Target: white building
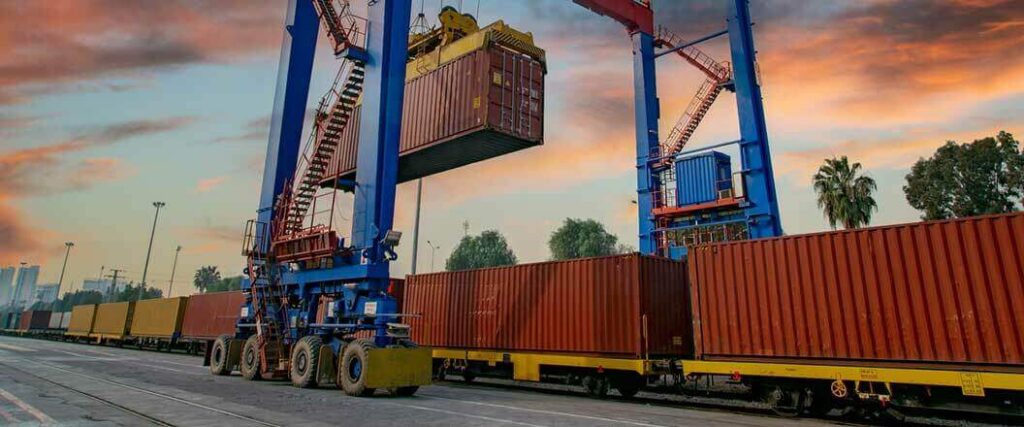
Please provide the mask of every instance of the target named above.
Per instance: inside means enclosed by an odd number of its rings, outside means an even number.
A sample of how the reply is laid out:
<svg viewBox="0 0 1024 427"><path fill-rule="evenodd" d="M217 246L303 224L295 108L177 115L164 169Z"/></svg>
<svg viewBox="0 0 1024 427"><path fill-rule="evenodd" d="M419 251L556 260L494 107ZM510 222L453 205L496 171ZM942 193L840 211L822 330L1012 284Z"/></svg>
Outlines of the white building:
<svg viewBox="0 0 1024 427"><path fill-rule="evenodd" d="M8 267L0 268L0 306L5 306L10 303L13 296L14 288L14 281L16 268L12 266Z"/></svg>
<svg viewBox="0 0 1024 427"><path fill-rule="evenodd" d="M112 282L110 279L85 279L83 282L83 290L90 291L95 291L105 295L107 294L111 286Z"/></svg>
<svg viewBox="0 0 1024 427"><path fill-rule="evenodd" d="M15 282L15 291L12 302L16 305L27 305L34 298L40 267L37 265L26 267L20 267Z"/></svg>
<svg viewBox="0 0 1024 427"><path fill-rule="evenodd" d="M58 287L57 283L41 285L36 288L35 297L32 303L38 302L49 303L54 301L57 299Z"/></svg>

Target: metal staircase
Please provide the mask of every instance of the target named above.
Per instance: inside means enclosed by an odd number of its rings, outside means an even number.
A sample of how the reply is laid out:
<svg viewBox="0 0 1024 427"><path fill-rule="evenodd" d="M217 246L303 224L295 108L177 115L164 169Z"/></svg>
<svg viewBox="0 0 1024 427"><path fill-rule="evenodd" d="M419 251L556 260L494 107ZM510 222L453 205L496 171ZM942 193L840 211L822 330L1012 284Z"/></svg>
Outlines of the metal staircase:
<svg viewBox="0 0 1024 427"><path fill-rule="evenodd" d="M675 53L706 74L707 78L661 145L658 153L651 153L658 160L657 168L663 168L671 165L672 158L683 149L723 89L731 82L732 76L731 68L729 62L719 62L694 46L689 46L682 49L676 50ZM660 28L655 38L655 45L667 49L686 44L680 37L664 28Z"/></svg>
<svg viewBox="0 0 1024 427"><path fill-rule="evenodd" d="M354 47L361 50L365 39L365 20L352 14L350 5L347 0L312 0L318 16L333 47L335 55L341 55L347 50Z"/></svg>
<svg viewBox="0 0 1024 427"><path fill-rule="evenodd" d="M290 192L285 194L284 201L288 205L281 228L275 231L275 241L313 228L315 224L305 225L305 220L309 214L321 182L325 177L328 167L339 147L342 133L350 121L353 111L362 92L365 75L364 63L347 59L343 64L335 84L327 95L321 100L314 125L314 137L300 159L299 170ZM341 80L345 80L343 85L337 85ZM331 105L329 112L326 105ZM333 97L334 103L329 102Z"/></svg>
<svg viewBox="0 0 1024 427"><path fill-rule="evenodd" d="M250 281L250 291L261 362L261 373L269 377L277 377L287 374L289 352L284 342L281 331L287 328L288 299L286 290L275 273L271 257L264 251L267 232L265 224L251 219L247 224L243 247L243 252L247 259L247 267L245 271Z"/></svg>

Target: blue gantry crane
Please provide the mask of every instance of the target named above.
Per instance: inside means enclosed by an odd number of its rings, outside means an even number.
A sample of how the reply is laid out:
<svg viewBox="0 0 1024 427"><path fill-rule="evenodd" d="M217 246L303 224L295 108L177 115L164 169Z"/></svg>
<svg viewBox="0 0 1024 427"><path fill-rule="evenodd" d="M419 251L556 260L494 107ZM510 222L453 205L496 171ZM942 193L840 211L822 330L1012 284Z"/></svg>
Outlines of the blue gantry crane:
<svg viewBox="0 0 1024 427"><path fill-rule="evenodd" d="M368 0L368 18L356 17L345 0L289 0L269 139L257 217L247 223L243 247L247 262L246 302L235 335L216 339L210 354L211 372L229 374L236 364L246 379L289 377L294 385L308 388L330 377L348 394L363 396L384 388L396 395L409 395L431 380L431 352L412 343L395 299L388 294L390 264L402 234L393 227L404 88L409 39L411 0ZM573 0L579 4L624 24L633 44L640 252L681 258L687 245L704 241L767 237L781 234L747 0L731 0L727 29L688 42L663 30L656 32L648 0ZM659 106L655 73L655 59L668 55L682 58L707 75L706 81L666 139L658 137ZM325 201L318 191L357 102L361 102L355 180L331 184L354 193L352 232L348 241L333 228L334 192ZM683 148L721 91L736 92L741 139L684 152ZM320 103L313 122L313 135L305 150L300 150L316 44L321 27L341 65L331 91ZM697 43L728 35L732 63L718 62L696 48ZM732 172L728 157L710 150L734 144L739 146L741 170ZM305 220L326 212L327 221Z"/></svg>
<svg viewBox="0 0 1024 427"><path fill-rule="evenodd" d="M687 246L714 241L772 237L782 234L761 92L755 64L756 60L748 0L728 0L727 28L686 42L666 29L656 29L650 2L646 0L573 0L578 4L624 24L632 41L634 65L634 108L636 133L637 200L639 216L639 248L641 252L679 259L685 257ZM706 80L666 138L659 137L660 108L655 74L656 60L666 56L674 56L685 60L706 75ZM735 91L741 139L684 151L686 144L722 90ZM728 37L732 62L718 62L699 49L697 45L723 36ZM732 172L729 158L715 149L738 145L740 154L740 170Z"/></svg>

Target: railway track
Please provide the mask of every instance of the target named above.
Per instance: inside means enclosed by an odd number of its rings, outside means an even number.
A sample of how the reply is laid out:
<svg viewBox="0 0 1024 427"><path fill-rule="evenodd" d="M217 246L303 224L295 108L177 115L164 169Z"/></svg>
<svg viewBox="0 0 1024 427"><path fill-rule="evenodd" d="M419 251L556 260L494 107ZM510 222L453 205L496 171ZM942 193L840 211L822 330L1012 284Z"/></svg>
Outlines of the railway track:
<svg viewBox="0 0 1024 427"><path fill-rule="evenodd" d="M283 425L269 422L246 415L185 400L171 395L109 379L83 373L57 366L53 364L36 360L21 359L20 362L85 378L94 381L144 394L171 402L184 405L241 420L252 425L257 425L269 427L282 427ZM147 414L89 392L55 381L6 361L0 361L0 365L23 374L40 380L76 394L84 396L94 401L150 423L162 426L177 426L173 423Z"/></svg>

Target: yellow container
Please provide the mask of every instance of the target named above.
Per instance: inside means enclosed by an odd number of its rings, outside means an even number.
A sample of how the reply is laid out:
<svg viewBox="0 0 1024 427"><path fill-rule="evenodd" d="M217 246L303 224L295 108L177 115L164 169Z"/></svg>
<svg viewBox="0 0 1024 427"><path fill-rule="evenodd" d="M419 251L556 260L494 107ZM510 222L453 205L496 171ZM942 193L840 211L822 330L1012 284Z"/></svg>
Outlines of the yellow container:
<svg viewBox="0 0 1024 427"><path fill-rule="evenodd" d="M95 319L97 304L87 304L74 306L70 316L71 316L70 322L67 327L66 335L75 336L88 336L92 331Z"/></svg>
<svg viewBox="0 0 1024 427"><path fill-rule="evenodd" d="M188 301L188 297L167 298L143 300L136 303L130 327L130 335L139 338L171 338L180 333L183 318Z"/></svg>
<svg viewBox="0 0 1024 427"><path fill-rule="evenodd" d="M97 306L94 324L90 337L121 339L128 334L135 302L102 303Z"/></svg>

